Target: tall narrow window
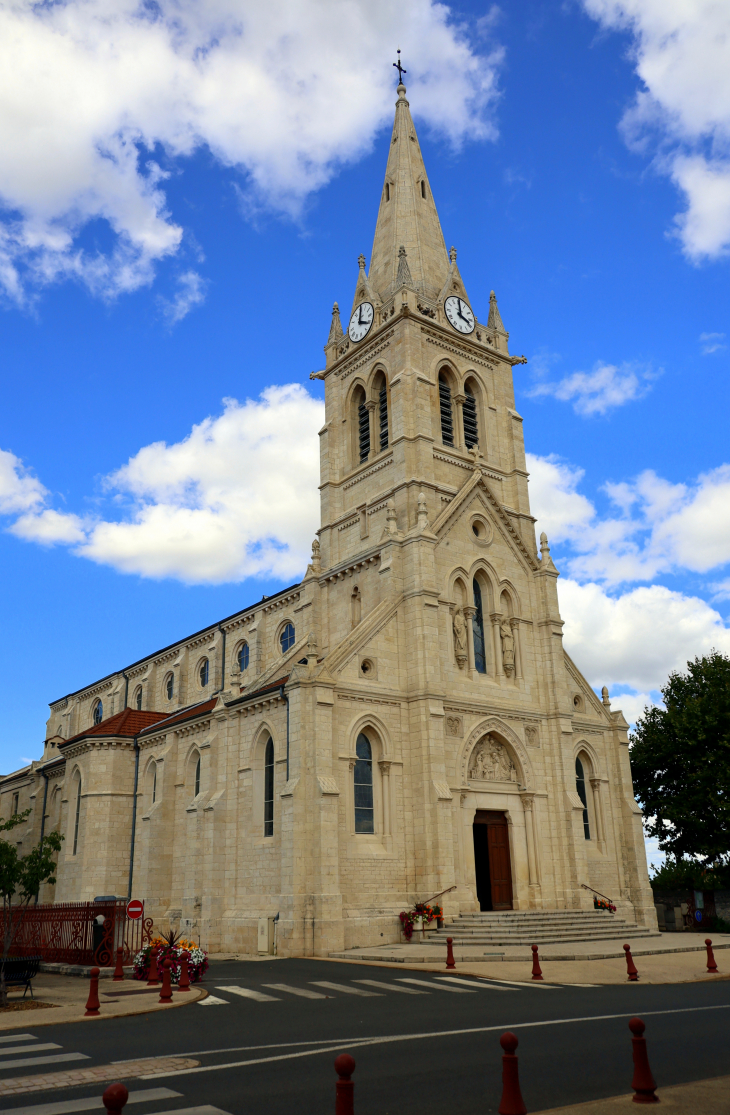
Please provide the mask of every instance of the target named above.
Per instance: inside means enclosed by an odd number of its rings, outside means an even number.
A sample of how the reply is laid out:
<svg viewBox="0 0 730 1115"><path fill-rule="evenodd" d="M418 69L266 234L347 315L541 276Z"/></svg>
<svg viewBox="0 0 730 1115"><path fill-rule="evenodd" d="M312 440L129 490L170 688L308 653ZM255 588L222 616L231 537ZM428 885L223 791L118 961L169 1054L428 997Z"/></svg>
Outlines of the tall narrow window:
<svg viewBox="0 0 730 1115"><path fill-rule="evenodd" d="M386 202L389 202L390 198L390 185L386 181L385 186L385 198Z"/></svg>
<svg viewBox="0 0 730 1115"><path fill-rule="evenodd" d="M444 377L440 374L439 379L439 396L442 440L444 444L450 445L454 445L451 391L449 385Z"/></svg>
<svg viewBox="0 0 730 1115"><path fill-rule="evenodd" d="M291 623L287 623L282 630L280 636L280 642L282 653L286 653L295 643L295 628Z"/></svg>
<svg viewBox="0 0 730 1115"><path fill-rule="evenodd" d="M576 790L583 806L583 817L584 833L585 839L590 839L590 827L585 784L584 770L581 760L577 757L575 762L576 778Z"/></svg>
<svg viewBox="0 0 730 1115"><path fill-rule="evenodd" d="M156 793L157 771L157 765L155 762L153 769L152 797L152 803L154 804L156 800Z"/></svg>
<svg viewBox="0 0 730 1115"><path fill-rule="evenodd" d="M142 708L143 691L141 686L136 690L136 695L135 706L137 710L141 710Z"/></svg>
<svg viewBox="0 0 730 1115"><path fill-rule="evenodd" d="M203 689L208 685L209 677L209 663L208 659L204 659L201 663L199 669L199 675L200 685Z"/></svg>
<svg viewBox="0 0 730 1115"><path fill-rule="evenodd" d="M243 643L238 652L238 664L240 672L243 672L248 669L249 663L249 647L247 643Z"/></svg>
<svg viewBox="0 0 730 1115"><path fill-rule="evenodd" d="M167 675L166 682L166 694L168 700L172 700L174 693L174 675L171 673Z"/></svg>
<svg viewBox="0 0 730 1115"><path fill-rule="evenodd" d="M369 415L368 410L364 402L361 402L358 407L358 432L359 458L361 462L368 458L370 451L370 434Z"/></svg>
<svg viewBox="0 0 730 1115"><path fill-rule="evenodd" d="M426 192L426 187L425 182L422 178L421 183L421 196L425 199L427 195Z"/></svg>
<svg viewBox="0 0 730 1115"><path fill-rule="evenodd" d="M356 759L354 771L355 833L374 833L374 812L372 750L369 740L364 734L360 734L357 739L356 746Z"/></svg>
<svg viewBox="0 0 730 1115"><path fill-rule="evenodd" d="M475 667L478 672L486 674L486 659L483 614L481 587L475 578L473 584L473 590L475 609L472 619Z"/></svg>
<svg viewBox="0 0 730 1115"><path fill-rule="evenodd" d="M273 741L269 737L265 751L264 776L264 837L273 836L274 830L274 750Z"/></svg>
<svg viewBox="0 0 730 1115"><path fill-rule="evenodd" d="M13 793L12 804L12 811L11 816L16 816L19 811L19 792Z"/></svg>
<svg viewBox="0 0 730 1115"><path fill-rule="evenodd" d="M384 383L379 392L379 414L380 436L380 451L387 449L389 442L388 421L387 390Z"/></svg>
<svg viewBox="0 0 730 1115"><path fill-rule="evenodd" d="M196 798L199 795L200 791L201 761L200 756L198 756L195 769L194 789Z"/></svg>
<svg viewBox="0 0 730 1115"><path fill-rule="evenodd" d="M465 444L468 449L478 444L479 441L476 400L471 387L468 383L465 387L465 399L463 405L463 415L464 437Z"/></svg>
<svg viewBox="0 0 730 1115"><path fill-rule="evenodd" d="M103 706L101 700L98 700L95 704L93 710L93 724L97 725L101 723L103 718Z"/></svg>
<svg viewBox="0 0 730 1115"><path fill-rule="evenodd" d="M77 789L74 826L73 847L73 855L77 854L80 813L81 793L81 779L79 778L77 782Z"/></svg>

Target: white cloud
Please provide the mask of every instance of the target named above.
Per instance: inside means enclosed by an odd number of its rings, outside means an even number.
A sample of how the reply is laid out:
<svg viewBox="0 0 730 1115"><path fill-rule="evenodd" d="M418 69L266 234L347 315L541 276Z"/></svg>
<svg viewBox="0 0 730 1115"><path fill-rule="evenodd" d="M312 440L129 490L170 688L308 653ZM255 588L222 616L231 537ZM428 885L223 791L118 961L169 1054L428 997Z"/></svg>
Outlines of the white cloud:
<svg viewBox="0 0 730 1115"><path fill-rule="evenodd" d="M676 231L687 257L694 261L721 256L730 252L730 68L727 45L730 38L730 6L722 0L583 0L586 11L606 28L627 31L633 36L632 55L642 87L631 110L624 116L623 127L628 143L655 147L657 169L669 175L685 196L687 209L676 218Z"/></svg>
<svg viewBox="0 0 730 1115"><path fill-rule="evenodd" d="M263 5L252 0L165 0L141 5L135 0L74 0L50 5L15 0L0 6L0 198L6 214L0 229L0 282L8 296L21 302L37 285L74 277L99 296L110 297L152 281L157 262L178 252L183 230L168 209L164 186L167 174L184 169L184 159L202 147L241 177L254 203L296 215L309 194L327 182L340 166L361 157L393 113L393 43L403 43L413 109L422 120L453 143L495 136L491 115L502 51L492 43L479 54L445 4L424 0L271 0ZM105 253L83 244L83 231L94 220L106 222L113 246Z"/></svg>
<svg viewBox="0 0 730 1115"><path fill-rule="evenodd" d="M44 502L46 490L37 478L33 477L14 454L8 451L0 450L0 514L11 514L36 508Z"/></svg>
<svg viewBox="0 0 730 1115"><path fill-rule="evenodd" d="M652 371L651 367L644 367L631 363L625 363L619 366L598 361L591 372L575 372L556 382L539 381L526 393L531 397L552 396L561 401L572 402L575 412L585 417L604 414L626 403L643 397L651 388L652 381L660 374Z"/></svg>
<svg viewBox="0 0 730 1115"><path fill-rule="evenodd" d="M187 271L178 278L178 290L173 299L169 300L161 297L159 301L164 316L170 325L176 324L180 321L196 306L202 304L205 299L206 284L199 274L193 271Z"/></svg>
<svg viewBox="0 0 730 1115"><path fill-rule="evenodd" d="M528 454L532 511L538 517L538 531L545 530L549 538L568 544L573 552L566 559L566 571L579 580L597 580L608 584L651 579L660 574L682 569L703 573L730 563L730 464L721 466L701 476L692 484L672 484L648 470L628 482L603 485L616 513L601 519L593 503L576 490L584 472L554 457L541 458Z"/></svg>
<svg viewBox="0 0 730 1115"><path fill-rule="evenodd" d="M715 333L704 333L700 334L700 338L702 354L711 354L726 348L725 339L726 333L713 332Z"/></svg>
<svg viewBox="0 0 730 1115"><path fill-rule="evenodd" d="M195 426L188 437L172 446L161 442L146 446L106 480L107 491L128 504L128 515L122 521L85 519L47 509L25 514L10 528L19 536L39 543L70 543L78 555L125 572L153 578L172 577L187 583L217 583L261 575L291 580L303 574L319 515L317 432L324 420L324 406L300 385L267 388L257 400L226 400L224 412Z"/></svg>
<svg viewBox="0 0 730 1115"><path fill-rule="evenodd" d="M714 648L725 654L730 654L730 631L723 622L722 617L701 598L682 594L660 585L641 586L614 598L596 583L581 584L569 578L561 578L558 585L560 611L565 623L564 633L565 647L594 687L619 685L632 687L641 696L664 685L671 671L685 669L687 661ZM614 708L621 707L621 698L612 703Z"/></svg>

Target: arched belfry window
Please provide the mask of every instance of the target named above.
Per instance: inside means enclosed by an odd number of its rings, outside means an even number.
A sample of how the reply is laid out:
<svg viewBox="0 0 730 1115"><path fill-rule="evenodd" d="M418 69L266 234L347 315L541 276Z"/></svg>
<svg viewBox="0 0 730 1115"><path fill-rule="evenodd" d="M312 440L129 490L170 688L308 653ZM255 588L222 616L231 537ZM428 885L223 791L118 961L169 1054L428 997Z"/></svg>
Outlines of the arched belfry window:
<svg viewBox="0 0 730 1115"><path fill-rule="evenodd" d="M386 380L384 375L381 371L376 377L374 389L374 395L377 405L378 424L377 439L379 451L382 451L388 448L389 440L388 406Z"/></svg>
<svg viewBox="0 0 730 1115"><path fill-rule="evenodd" d="M274 833L274 745L270 736L265 746L264 771L264 837L271 837Z"/></svg>
<svg viewBox="0 0 730 1115"><path fill-rule="evenodd" d="M478 581L474 578L473 589L475 611L472 617L475 669L479 672L486 674L486 652L484 632L483 607L481 588Z"/></svg>
<svg viewBox="0 0 730 1115"><path fill-rule="evenodd" d="M358 405L358 436L359 458L361 462L367 460L370 452L370 439L369 416L368 410L363 397L363 399Z"/></svg>
<svg viewBox="0 0 730 1115"><path fill-rule="evenodd" d="M374 805L372 748L367 736L361 733L357 738L356 745L356 759L354 772L355 833L374 833Z"/></svg>
<svg viewBox="0 0 730 1115"><path fill-rule="evenodd" d="M442 441L444 444L453 446L454 440L453 420L451 390L449 383L444 373L440 373L438 381L439 387L439 400Z"/></svg>
<svg viewBox="0 0 730 1115"><path fill-rule="evenodd" d="M472 386L468 382L465 386L465 397L463 405L463 414L464 442L467 449L471 448L479 443L479 439L476 400Z"/></svg>
<svg viewBox="0 0 730 1115"><path fill-rule="evenodd" d="M583 817L584 833L585 839L590 839L590 826L585 783L584 769L580 758L576 757L575 767L576 775L576 790L583 806Z"/></svg>

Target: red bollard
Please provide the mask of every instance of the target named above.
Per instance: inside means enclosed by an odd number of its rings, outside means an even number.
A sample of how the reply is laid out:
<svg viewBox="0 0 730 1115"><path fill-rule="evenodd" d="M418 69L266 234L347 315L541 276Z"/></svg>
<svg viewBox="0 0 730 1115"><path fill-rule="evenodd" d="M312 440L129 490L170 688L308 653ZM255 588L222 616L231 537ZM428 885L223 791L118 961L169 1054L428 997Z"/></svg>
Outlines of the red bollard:
<svg viewBox="0 0 730 1115"><path fill-rule="evenodd" d="M706 939L705 943L707 950L707 972L717 972L718 968L714 956L711 939Z"/></svg>
<svg viewBox="0 0 730 1115"><path fill-rule="evenodd" d="M98 967L92 967L90 974L90 988L88 1000L86 1004L85 1016L99 1016L100 1012L99 1008L100 1004L98 992L98 984L100 971Z"/></svg>
<svg viewBox="0 0 730 1115"><path fill-rule="evenodd" d="M446 969L455 969L456 966L453 951L453 940L451 937L447 937L447 952Z"/></svg>
<svg viewBox="0 0 730 1115"><path fill-rule="evenodd" d="M532 980L544 980L539 962L538 949L538 945L532 945L531 950L533 955L532 972Z"/></svg>
<svg viewBox="0 0 730 1115"><path fill-rule="evenodd" d="M168 956L164 961L162 967L162 983L159 1001L161 1003L172 1003L171 972L171 962Z"/></svg>
<svg viewBox="0 0 730 1115"><path fill-rule="evenodd" d="M502 1075L503 1087L502 1095L498 1111L500 1115L526 1115L527 1111L520 1090L518 1070L518 1059L515 1053L518 1043L516 1035L509 1031L500 1036L500 1043L504 1052L502 1059L503 1065Z"/></svg>
<svg viewBox="0 0 730 1115"><path fill-rule="evenodd" d="M125 977L123 967L123 949L121 945L117 949L117 957L116 964L113 976L113 982L124 981Z"/></svg>
<svg viewBox="0 0 730 1115"><path fill-rule="evenodd" d="M335 1059L334 1066L338 1076L338 1080L336 1084L336 1092L335 1115L354 1115L354 1083L351 1078L357 1064L350 1054L342 1053Z"/></svg>
<svg viewBox="0 0 730 1115"><path fill-rule="evenodd" d="M646 1040L643 1036L645 1025L641 1018L635 1017L629 1021L629 1028L634 1036L632 1038L633 1051L634 1073L631 1085L635 1092L632 1102L641 1103L652 1103L659 1102L659 1097L655 1095L656 1083L649 1067Z"/></svg>
<svg viewBox="0 0 730 1115"><path fill-rule="evenodd" d="M189 954L187 951L183 951L180 957L180 971L178 989L181 992L188 992L190 988L188 968Z"/></svg>
<svg viewBox="0 0 730 1115"><path fill-rule="evenodd" d="M147 986L155 985L159 983L157 963L157 948L154 948L151 953L149 976L147 983Z"/></svg>
<svg viewBox="0 0 730 1115"><path fill-rule="evenodd" d="M627 966L628 980L633 982L639 980L639 975L633 960L629 944L624 944L623 948L625 952Z"/></svg>
<svg viewBox="0 0 730 1115"><path fill-rule="evenodd" d="M107 1087L102 1097L102 1101L108 1115L121 1115L122 1109L126 1105L128 1098L128 1090L122 1083L118 1082Z"/></svg>

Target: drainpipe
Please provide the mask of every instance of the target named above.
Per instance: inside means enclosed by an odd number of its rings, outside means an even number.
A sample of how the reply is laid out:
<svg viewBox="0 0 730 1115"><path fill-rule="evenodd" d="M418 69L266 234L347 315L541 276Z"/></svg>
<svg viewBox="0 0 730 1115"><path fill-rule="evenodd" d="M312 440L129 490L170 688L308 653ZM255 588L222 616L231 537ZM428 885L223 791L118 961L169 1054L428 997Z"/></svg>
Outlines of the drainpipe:
<svg viewBox="0 0 730 1115"><path fill-rule="evenodd" d="M225 675L226 661L225 657L226 649L226 631L219 623L217 626L222 635L221 666L221 683L220 688L215 691L214 695L223 691L225 682Z"/></svg>
<svg viewBox="0 0 730 1115"><path fill-rule="evenodd" d="M45 781L44 789L42 813L40 837L39 847L42 851L44 837L45 821L47 799L48 783L48 776L43 768L41 771ZM39 890L35 893L34 905L38 904Z"/></svg>
<svg viewBox="0 0 730 1115"><path fill-rule="evenodd" d="M125 681L124 703L123 708L126 709L128 697L129 679L124 671L122 671L122 676L124 677Z"/></svg>
<svg viewBox="0 0 730 1115"><path fill-rule="evenodd" d="M131 900L132 896L133 866L135 843L138 781L139 761L139 750L138 735L134 739L135 757L134 786L130 853L128 883L128 899Z"/></svg>
<svg viewBox="0 0 730 1115"><path fill-rule="evenodd" d="M285 694L284 685L280 686L280 698L286 702L286 780L289 781L290 773L290 734L289 701L287 695Z"/></svg>

